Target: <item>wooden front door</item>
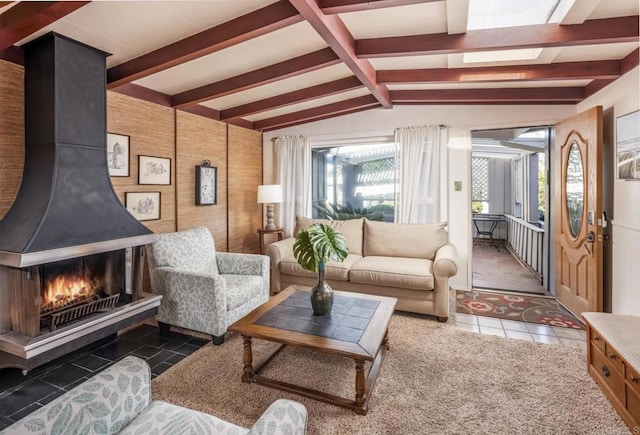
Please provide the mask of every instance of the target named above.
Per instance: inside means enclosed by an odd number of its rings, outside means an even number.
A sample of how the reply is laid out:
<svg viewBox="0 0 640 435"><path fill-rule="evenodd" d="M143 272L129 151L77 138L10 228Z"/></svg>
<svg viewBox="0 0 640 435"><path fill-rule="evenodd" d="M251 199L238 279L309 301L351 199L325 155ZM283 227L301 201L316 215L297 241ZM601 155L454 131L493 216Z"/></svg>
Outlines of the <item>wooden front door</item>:
<svg viewBox="0 0 640 435"><path fill-rule="evenodd" d="M555 152L555 168L557 180L554 198L554 203L559 217L555 225L556 245L556 299L577 316L586 311L602 311L603 299L602 190L602 164L603 152L602 107L598 106L577 115L556 125Z"/></svg>

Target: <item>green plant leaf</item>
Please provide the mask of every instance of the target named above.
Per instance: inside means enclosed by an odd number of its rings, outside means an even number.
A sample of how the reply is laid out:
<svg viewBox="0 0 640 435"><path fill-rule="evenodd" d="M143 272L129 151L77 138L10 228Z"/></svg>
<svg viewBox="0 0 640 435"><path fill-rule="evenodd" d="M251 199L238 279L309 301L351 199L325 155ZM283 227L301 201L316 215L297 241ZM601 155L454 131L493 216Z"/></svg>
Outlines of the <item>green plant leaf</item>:
<svg viewBox="0 0 640 435"><path fill-rule="evenodd" d="M343 235L329 226L321 223L315 223L305 230L301 230L298 234L294 243L293 250L294 256L298 262L303 268L316 272L318 271L318 263L325 263L331 260L341 262L348 256L348 247L345 239Z"/></svg>

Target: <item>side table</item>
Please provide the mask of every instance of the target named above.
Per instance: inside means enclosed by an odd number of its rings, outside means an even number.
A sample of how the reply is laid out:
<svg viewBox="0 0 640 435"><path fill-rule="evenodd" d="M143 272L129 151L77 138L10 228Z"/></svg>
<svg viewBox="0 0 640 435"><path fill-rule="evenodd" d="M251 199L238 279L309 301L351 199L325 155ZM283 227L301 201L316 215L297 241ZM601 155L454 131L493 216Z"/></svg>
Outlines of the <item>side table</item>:
<svg viewBox="0 0 640 435"><path fill-rule="evenodd" d="M282 227L277 227L273 230L262 228L258 228L257 232L259 236L260 254L264 255L266 250L264 242L264 238L265 234L277 234L277 241L283 240L284 236L284 232Z"/></svg>

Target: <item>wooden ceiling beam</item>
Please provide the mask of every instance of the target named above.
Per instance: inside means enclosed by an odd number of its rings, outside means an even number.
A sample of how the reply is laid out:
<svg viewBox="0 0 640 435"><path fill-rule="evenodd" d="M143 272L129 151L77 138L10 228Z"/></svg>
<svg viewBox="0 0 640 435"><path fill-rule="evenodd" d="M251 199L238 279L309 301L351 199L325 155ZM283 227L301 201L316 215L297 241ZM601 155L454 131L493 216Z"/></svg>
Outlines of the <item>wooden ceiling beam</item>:
<svg viewBox="0 0 640 435"><path fill-rule="evenodd" d="M585 86L584 90L585 94L585 98L589 97L610 84L616 80L612 79L602 79L600 80L594 80L586 86Z"/></svg>
<svg viewBox="0 0 640 435"><path fill-rule="evenodd" d="M281 0L265 7L183 39L108 69L107 78L109 88L113 88L175 66L215 52L302 21L302 18L294 7L286 0Z"/></svg>
<svg viewBox="0 0 640 435"><path fill-rule="evenodd" d="M22 48L14 45L0 51L0 59L20 65L24 65L24 54Z"/></svg>
<svg viewBox="0 0 640 435"><path fill-rule="evenodd" d="M335 14L362 11L374 9L394 7L435 2L440 0L318 0L318 4L324 14Z"/></svg>
<svg viewBox="0 0 640 435"><path fill-rule="evenodd" d="M622 73L621 61L611 60L609 61L569 62L535 65L506 66L465 68L442 68L398 70L378 70L376 80L380 83L445 83L470 82L489 82L554 80L575 79L611 79L619 77Z"/></svg>
<svg viewBox="0 0 640 435"><path fill-rule="evenodd" d="M25 38L74 11L91 2L88 1L21 1L0 15L0 51L8 48Z"/></svg>
<svg viewBox="0 0 640 435"><path fill-rule="evenodd" d="M127 83L111 90L111 91L153 103L168 107L171 107L171 96L148 88L131 83Z"/></svg>
<svg viewBox="0 0 640 435"><path fill-rule="evenodd" d="M545 88L504 88L482 89L454 89L432 90L392 90L390 94L394 103L421 103L425 104L436 103L447 103L456 104L479 103L489 104L500 103L538 102L542 104L555 101L566 101L579 102L585 98L585 91L583 87L549 87Z"/></svg>
<svg viewBox="0 0 640 435"><path fill-rule="evenodd" d="M0 8L1 8L10 4L14 2L10 1L0 1Z"/></svg>
<svg viewBox="0 0 640 435"><path fill-rule="evenodd" d="M355 40L355 50L358 57L367 58L419 55L444 54L528 48L541 48L611 43L634 42L639 40L639 16L624 17L590 20L581 24L569 25L545 24L470 31L463 34L451 34L444 33Z"/></svg>
<svg viewBox="0 0 640 435"><path fill-rule="evenodd" d="M220 111L204 106L197 104L189 106L187 106L179 109L179 110L204 117L210 119L216 120L220 120Z"/></svg>
<svg viewBox="0 0 640 435"><path fill-rule="evenodd" d="M315 0L288 0L317 32L344 63L380 103L384 108L391 108L392 104L389 95L389 90L376 82L376 72L372 64L367 59L358 59L355 54L355 40L338 15L325 15L320 8Z"/></svg>
<svg viewBox="0 0 640 435"><path fill-rule="evenodd" d="M631 52L631 53L621 60L621 74L623 75L630 71L639 65L640 61L640 48L636 48L635 50Z"/></svg>
<svg viewBox="0 0 640 435"><path fill-rule="evenodd" d="M378 100L372 94L341 101L296 112L286 114L253 122L255 130L271 130L308 122L333 116L337 116L352 112L381 106Z"/></svg>
<svg viewBox="0 0 640 435"><path fill-rule="evenodd" d="M320 50L233 77L176 94L172 98L173 106L179 108L189 105L198 103L273 82L337 64L341 61L329 47Z"/></svg>
<svg viewBox="0 0 640 435"><path fill-rule="evenodd" d="M221 120L224 120L248 115L274 109L288 105L295 104L355 89L362 87L361 82L354 76L348 77L290 92L223 110L221 112Z"/></svg>

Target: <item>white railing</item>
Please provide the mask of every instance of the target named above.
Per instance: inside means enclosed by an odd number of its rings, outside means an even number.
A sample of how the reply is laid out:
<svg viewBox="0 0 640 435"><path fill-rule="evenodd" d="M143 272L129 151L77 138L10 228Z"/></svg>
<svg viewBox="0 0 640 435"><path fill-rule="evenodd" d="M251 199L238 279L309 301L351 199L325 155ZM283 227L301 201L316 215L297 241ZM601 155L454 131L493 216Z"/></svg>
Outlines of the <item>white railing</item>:
<svg viewBox="0 0 640 435"><path fill-rule="evenodd" d="M542 279L544 269L544 238L545 230L529 223L522 219L509 215L504 215L507 221L508 231L507 243L511 251L520 258L521 261L528 266Z"/></svg>

